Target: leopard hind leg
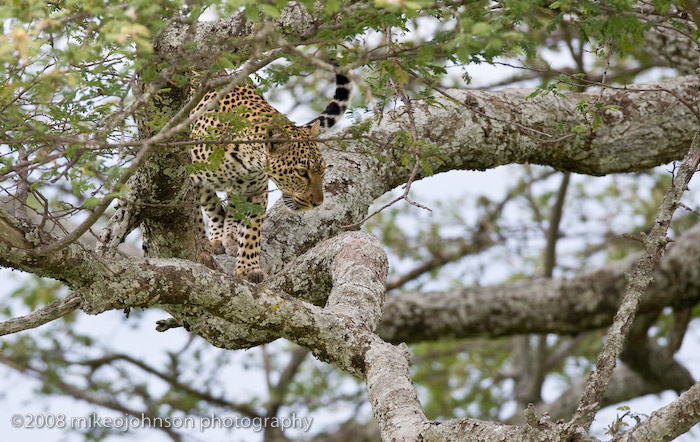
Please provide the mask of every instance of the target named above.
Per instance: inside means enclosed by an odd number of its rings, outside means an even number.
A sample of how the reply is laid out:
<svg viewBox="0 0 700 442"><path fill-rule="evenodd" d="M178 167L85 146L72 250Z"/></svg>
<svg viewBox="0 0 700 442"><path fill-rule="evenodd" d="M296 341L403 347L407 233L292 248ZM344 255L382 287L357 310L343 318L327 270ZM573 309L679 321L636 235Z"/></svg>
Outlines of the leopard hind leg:
<svg viewBox="0 0 700 442"><path fill-rule="evenodd" d="M195 188L199 197L199 204L203 209L208 219L209 237L213 254L221 254L225 253L224 243L225 227L225 222L226 216L225 211L214 189L197 182Z"/></svg>
<svg viewBox="0 0 700 442"><path fill-rule="evenodd" d="M247 197L246 201L260 207L260 210L248 211L242 219L236 219L232 212L227 214L227 219L226 226L228 230L226 233L226 238L235 238L237 247L236 275L241 278L246 279L256 284L262 282L267 276L260 267L260 257L262 226L268 198L266 188L264 191L256 195ZM234 246L230 243L227 248L227 252ZM229 201L232 197L229 193Z"/></svg>

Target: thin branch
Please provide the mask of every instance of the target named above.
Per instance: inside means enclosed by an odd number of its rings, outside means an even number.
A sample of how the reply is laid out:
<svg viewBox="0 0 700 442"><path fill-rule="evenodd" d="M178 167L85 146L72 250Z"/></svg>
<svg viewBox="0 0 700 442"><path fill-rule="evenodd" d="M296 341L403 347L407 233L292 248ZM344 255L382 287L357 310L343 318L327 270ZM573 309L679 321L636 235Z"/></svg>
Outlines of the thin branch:
<svg viewBox="0 0 700 442"><path fill-rule="evenodd" d="M276 416L280 408L284 401L285 396L296 374L309 353L308 349L301 347L296 347L291 353L291 358L289 362L282 372L277 382L270 390L270 399L266 411L266 416L271 417Z"/></svg>
<svg viewBox="0 0 700 442"><path fill-rule="evenodd" d="M606 88L612 90L617 90L629 92L660 92L667 93L671 95L692 112L695 117L700 121L700 111L694 106L695 102L691 103L682 97L675 91L663 87L655 88L640 88L632 86L622 85L624 86L615 86L596 81L578 77L573 74L562 71L559 71L547 69L540 69L524 66L519 66L503 62L493 62L493 64L510 67L515 69L530 70L555 73L568 76L572 79L572 85L577 86L576 82L579 82L586 86L597 86Z"/></svg>
<svg viewBox="0 0 700 442"><path fill-rule="evenodd" d="M548 170L540 175L532 178L526 183L516 185L510 189L500 202L481 216L475 229L474 235L466 240L463 240L456 250L446 253L433 253L432 258L418 265L411 270L386 283L387 291L396 289L428 272L468 255L480 253L497 243L491 236L494 230L492 224L492 220L496 219L500 215L507 204L514 198L519 195L524 186L529 187L534 181L538 181L546 179L559 172L552 170Z"/></svg>
<svg viewBox="0 0 700 442"><path fill-rule="evenodd" d="M430 208L412 200L408 197L412 183L413 183L420 167L420 158L417 153L413 153L415 163L408 180L406 182L403 194L375 211L358 222L348 225L341 226L345 229L358 227L371 218L399 201L404 200L410 204L428 211L432 211ZM409 120L412 138L415 144L419 139L415 120L413 107L410 99L406 94L402 86L390 80L395 90L397 95L404 103ZM388 48L392 46L391 30L387 29L385 33Z"/></svg>
<svg viewBox="0 0 700 442"><path fill-rule="evenodd" d="M560 233L560 226L567 189L570 181L570 173L563 173L562 181L559 188L555 202L551 210L549 222L549 227L547 231L546 245L544 257L544 277L551 278L556 264L556 245L558 241Z"/></svg>
<svg viewBox="0 0 700 442"><path fill-rule="evenodd" d="M631 430L614 439L614 442L665 442L673 440L682 434L687 432L694 425L700 421L700 388L700 382L697 382L677 399L668 405L652 413L647 420Z"/></svg>
<svg viewBox="0 0 700 442"><path fill-rule="evenodd" d="M571 355L576 348L589 334L588 332L582 332L564 342L550 354L548 356L544 364L544 370L549 372L561 364L567 357Z"/></svg>
<svg viewBox="0 0 700 442"><path fill-rule="evenodd" d="M549 350L545 333L534 336L537 342L532 349L530 335L515 336L512 340L514 346L513 357L514 370L516 374L513 378L516 384L515 389L515 395L518 409L524 409L528 404L540 402L542 387L547 373L546 364ZM566 194L570 178L570 173L564 173L555 201L551 209L548 228L545 232L546 242L544 253L544 266L542 276L551 280L556 264L556 246L559 238L560 226ZM538 220L542 222L542 216L530 192L532 179L526 185L526 194Z"/></svg>
<svg viewBox="0 0 700 442"><path fill-rule="evenodd" d="M54 373L25 364L20 365L3 353L0 353L0 363L5 365L21 373L26 374L44 383L51 377L51 384L61 392L76 399L80 400L125 414L139 418L146 417L150 419L154 419L158 416L149 409L139 410L124 405L115 400L104 395L99 395L92 392L68 383L59 378L56 378ZM164 432L174 441L181 441L182 439L179 433L169 426L155 426L155 428Z"/></svg>
<svg viewBox="0 0 700 442"><path fill-rule="evenodd" d="M57 241L51 244L43 246L37 249L32 249L28 252L34 256L42 256L50 254L60 250L71 244L77 240L94 225L94 224L102 215L117 196L121 188L150 155L152 145L148 144L141 149L128 169L112 187L108 195L101 200L95 207L91 214L69 234Z"/></svg>
<svg viewBox="0 0 700 442"><path fill-rule="evenodd" d="M629 279L626 291L614 320L608 332L606 341L599 355L595 369L590 375L576 413L572 422L585 428L589 428L599 407L607 385L610 379L618 357L622 351L625 339L638 309L641 297L652 280L652 273L658 264L669 241L666 236L671 220L680 200L700 162L700 131L695 136L688 152L658 210L652 230L645 240L645 249Z"/></svg>
<svg viewBox="0 0 700 442"><path fill-rule="evenodd" d="M674 311L674 317L668 337L668 343L666 347L667 353L667 357L671 358L680 348L687 331L689 323L692 318L692 308L676 308Z"/></svg>
<svg viewBox="0 0 700 442"><path fill-rule="evenodd" d="M29 191L29 181L28 183L29 167L17 170L17 188L14 203L15 218L24 221L28 221L27 204L27 199ZM18 158L20 162L26 161L28 156L27 149L23 146L18 146Z"/></svg>
<svg viewBox="0 0 700 442"><path fill-rule="evenodd" d="M272 371L270 360L270 356L267 350L267 345L261 345L260 348L262 359L263 367L263 371L266 384L268 391L271 391L272 389L271 371Z"/></svg>
<svg viewBox="0 0 700 442"><path fill-rule="evenodd" d="M121 360L132 364L146 372L152 374L166 382L174 389L180 390L207 403L225 408L228 408L251 418L260 417L256 410L248 405L231 402L223 398L211 395L210 393L200 391L184 383L178 381L174 376L168 375L154 368L142 361L125 354L111 354L100 358L82 361L78 361L77 363L95 368L112 362Z"/></svg>
<svg viewBox="0 0 700 442"><path fill-rule="evenodd" d="M10 319L0 323L0 336L6 335L37 327L66 315L80 308L82 301L78 295L72 293L64 298L53 302L27 315Z"/></svg>
<svg viewBox="0 0 700 442"><path fill-rule="evenodd" d="M426 261L407 272L387 283L386 287L388 291L400 287L424 274L441 267L448 263L456 261L468 255L479 254L496 243L491 238L486 235L479 235L479 231L472 241L464 241L456 250L446 253L435 253L432 258Z"/></svg>

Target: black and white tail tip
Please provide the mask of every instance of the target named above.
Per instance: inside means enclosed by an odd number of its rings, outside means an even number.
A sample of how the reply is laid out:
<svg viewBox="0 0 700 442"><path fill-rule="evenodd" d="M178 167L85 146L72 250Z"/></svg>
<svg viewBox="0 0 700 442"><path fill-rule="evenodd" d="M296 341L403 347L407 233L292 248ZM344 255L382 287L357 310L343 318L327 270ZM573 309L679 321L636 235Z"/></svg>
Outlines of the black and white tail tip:
<svg viewBox="0 0 700 442"><path fill-rule="evenodd" d="M326 129L335 125L338 120L343 116L349 103L352 84L347 76L337 73L336 76L336 87L333 99L326 107L322 113L315 119L307 124L307 126L312 127L316 121L320 121L320 127Z"/></svg>

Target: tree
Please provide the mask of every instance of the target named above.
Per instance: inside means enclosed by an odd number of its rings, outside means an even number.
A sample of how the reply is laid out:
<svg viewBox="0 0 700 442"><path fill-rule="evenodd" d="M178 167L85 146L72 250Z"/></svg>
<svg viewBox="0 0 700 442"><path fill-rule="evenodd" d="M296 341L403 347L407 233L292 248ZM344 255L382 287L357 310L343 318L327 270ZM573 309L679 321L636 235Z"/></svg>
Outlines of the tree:
<svg viewBox="0 0 700 442"><path fill-rule="evenodd" d="M311 411L339 400L362 404L364 395L328 393L352 376L361 381L383 440L543 441L598 440L588 432L599 407L670 389L683 394L645 418L628 411L609 427L616 441L671 441L699 422L700 385L674 356L697 312L700 253L695 211L680 201L700 161L698 79L694 76L700 11L695 0L646 2L516 1L500 2L158 2L21 2L0 7L6 32L0 43L3 207L0 211L0 265L35 276L14 294L34 311L21 317L10 304L0 328L5 335L36 329L4 341L0 363L41 382L41 393L66 395L140 419L204 417L213 410L225 410L252 419L278 417L283 406ZM262 264L271 278L256 286L230 275L231 259L211 256L194 227L200 216L187 181L190 112L208 89L230 90L250 75L274 96L287 88L323 103L322 89L337 68L351 77L359 88L353 126L323 139L327 164L323 208L297 216L275 204L265 217ZM74 328L76 309L92 315L124 309L128 323L142 323L157 305L170 315L157 323L158 331L186 329L190 337L162 368L95 342L95 338ZM475 219L420 216L426 204L413 197L411 186L421 178L454 170L486 170L509 164L525 164L503 198L483 197L474 203ZM232 351L260 347L269 393L263 401L235 401L216 388L225 365L202 357L213 346ZM613 200L614 209L597 206L601 219L623 214L624 230L612 226L585 233L570 253L558 251L566 208L583 219L596 214L566 202L574 180L579 204ZM449 278L449 264L480 255L495 267L504 252L518 259L500 284L471 284L463 274L429 292L428 274ZM483 91L464 87L473 65L507 66L514 76L487 85L493 88L534 79L539 87ZM356 420L317 440L375 438L371 425ZM600 176L636 172L596 194L578 174ZM543 383L560 375L570 384L555 403L543 403ZM507 210L522 201L531 217L509 227ZM136 228L142 235L143 257L121 245ZM157 392L132 376L135 371L167 384L167 393ZM568 54L572 65L552 68L545 55L553 50ZM634 84L641 74L656 75L660 66L673 69L669 79ZM509 398L519 411L507 423L496 422ZM93 439L109 436L111 428L72 428ZM175 441L189 436L180 427L154 425ZM405 187L376 211L369 206L398 185ZM412 269L388 273L387 254ZM265 440L287 440L278 427L266 426ZM647 185L652 197L641 201L637 188ZM670 171L649 169L683 159ZM406 230L406 214L420 220ZM268 344L281 337L296 346ZM567 371L566 362L575 360L581 367ZM626 417L638 423L625 433ZM327 365L309 363L308 352Z"/></svg>

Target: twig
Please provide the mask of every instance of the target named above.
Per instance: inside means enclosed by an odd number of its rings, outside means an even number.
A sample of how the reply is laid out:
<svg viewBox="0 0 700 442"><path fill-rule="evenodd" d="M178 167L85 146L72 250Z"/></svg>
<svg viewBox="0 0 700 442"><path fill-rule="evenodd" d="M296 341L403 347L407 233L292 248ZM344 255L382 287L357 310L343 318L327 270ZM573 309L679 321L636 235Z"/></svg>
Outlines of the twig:
<svg viewBox="0 0 700 442"><path fill-rule="evenodd" d="M546 244L544 258L544 272L543 276L547 278L552 278L554 269L556 265L556 247L560 234L560 227L565 199L570 179L570 173L566 172L563 176L554 205L551 210L549 222L549 227L546 233Z"/></svg>
<svg viewBox="0 0 700 442"><path fill-rule="evenodd" d="M172 389L177 389L208 403L217 406L228 408L250 418L261 417L253 407L243 403L236 403L229 401L222 397L213 395L205 391L198 390L185 383L180 382L175 376L167 374L158 370L144 362L126 354L109 354L99 358L74 362L77 364L90 367L94 370L103 365L106 365L116 361L125 361L161 379L169 384Z"/></svg>
<svg viewBox="0 0 700 442"><path fill-rule="evenodd" d="M137 409L121 403L112 398L87 390L82 385L80 388L63 380L62 378L55 376L55 372L30 365L25 363L21 364L9 357L4 353L0 353L0 364L3 364L19 372L32 377L45 384L49 384L58 391L79 400L109 409L141 419L142 418L154 419L157 417L156 413L149 409ZM175 441L183 440L175 429L168 426L155 426L152 427L164 432Z"/></svg>
<svg viewBox="0 0 700 442"><path fill-rule="evenodd" d="M680 207L693 214L700 217L700 212L699 212L696 210L681 202L679 203L679 207Z"/></svg>
<svg viewBox="0 0 700 442"><path fill-rule="evenodd" d="M400 197L396 198L357 223L341 226L346 229L357 227L377 214L401 200L403 200L412 205L432 212L430 208L412 200L408 197L411 186L414 181L420 166L420 158L417 153L413 153L415 163L411 173L405 185L405 189L403 193ZM415 143L419 141L414 115L413 107L409 98L405 93L401 86L391 81L396 91L397 95L404 103L409 120L412 138ZM391 37L391 30L387 29L386 33L387 46L390 47L392 42Z"/></svg>
<svg viewBox="0 0 700 442"><path fill-rule="evenodd" d="M291 359L280 375L276 384L272 386L269 393L270 397L269 402L266 408L266 416L271 417L276 416L280 408L284 402L285 395L288 391L290 385L302 363L306 360L309 350L303 347L296 347L291 353Z"/></svg>
<svg viewBox="0 0 700 442"><path fill-rule="evenodd" d="M556 368L566 358L570 356L576 348L583 340L585 338L589 336L589 332L582 332L563 343L549 355L542 368L547 372L549 372Z"/></svg>
<svg viewBox="0 0 700 442"><path fill-rule="evenodd" d="M27 199L29 191L29 184L28 180L29 172L29 168L25 167L17 171L17 189L14 203L15 217L20 220L24 221L28 221L27 204ZM21 162L27 160L28 154L27 149L23 146L18 146L18 158Z"/></svg>
<svg viewBox="0 0 700 442"><path fill-rule="evenodd" d="M610 61L612 53L613 48L612 43L608 43L608 52L606 55L606 61L604 70L602 75L600 92L598 97L596 103L602 102L603 95L606 87L606 83Z"/></svg>

